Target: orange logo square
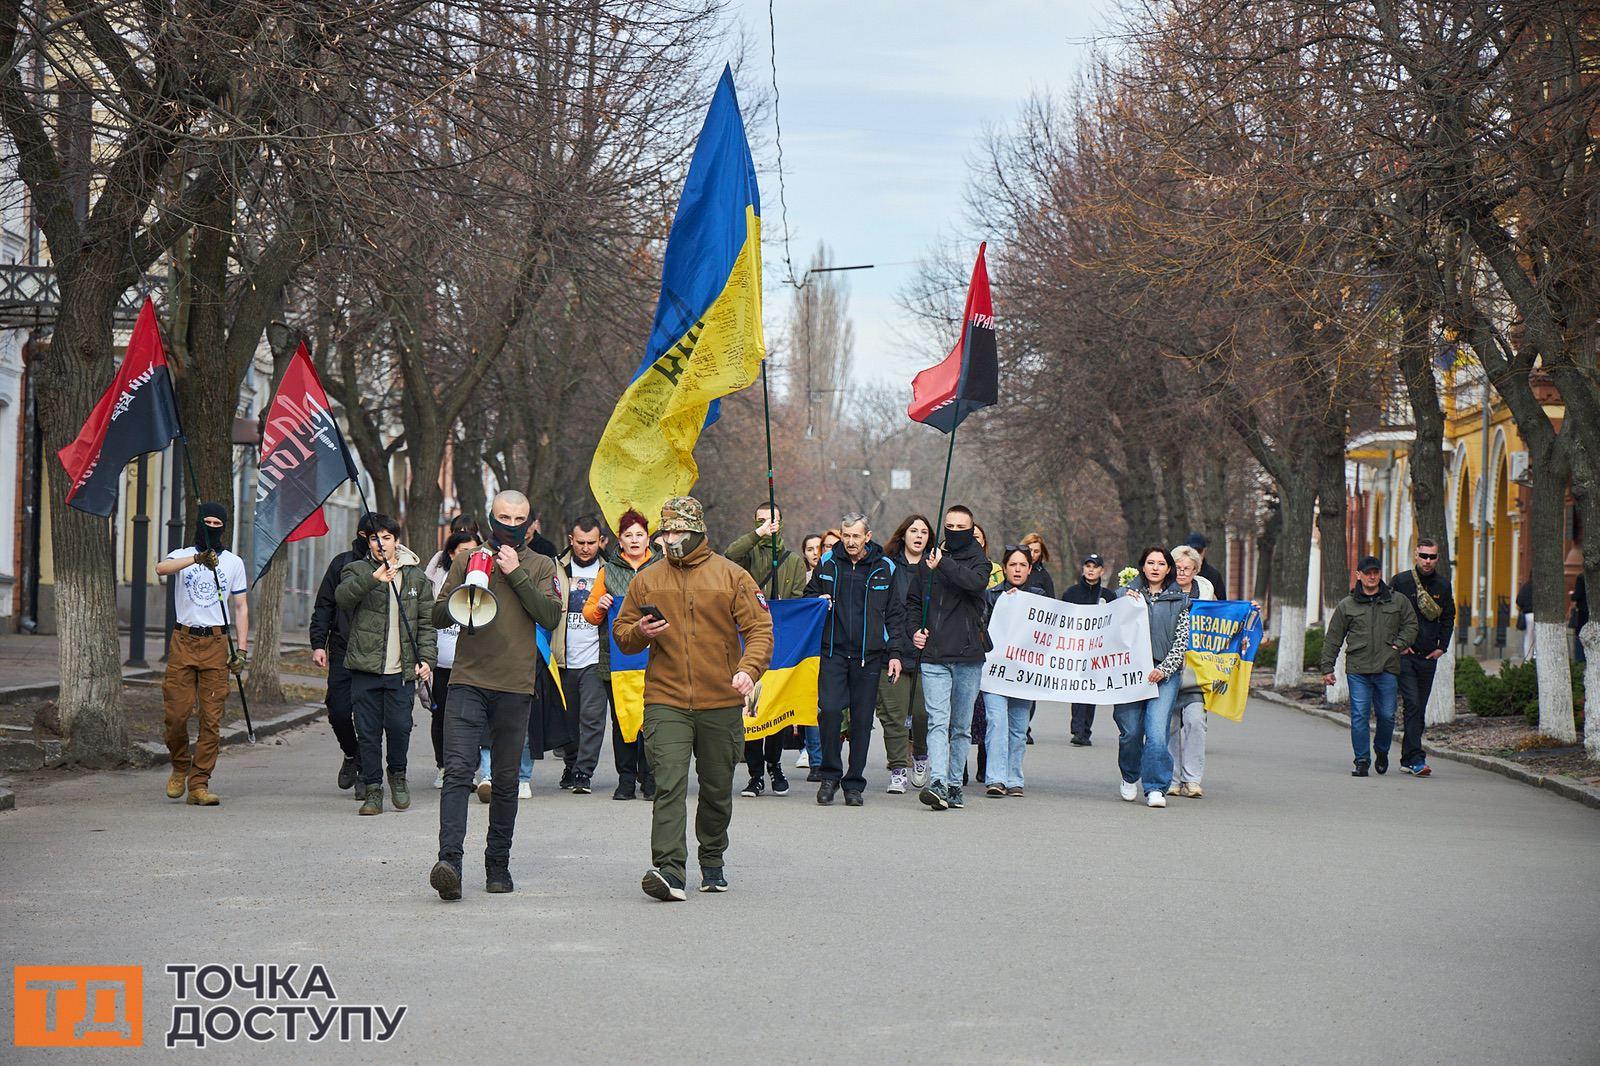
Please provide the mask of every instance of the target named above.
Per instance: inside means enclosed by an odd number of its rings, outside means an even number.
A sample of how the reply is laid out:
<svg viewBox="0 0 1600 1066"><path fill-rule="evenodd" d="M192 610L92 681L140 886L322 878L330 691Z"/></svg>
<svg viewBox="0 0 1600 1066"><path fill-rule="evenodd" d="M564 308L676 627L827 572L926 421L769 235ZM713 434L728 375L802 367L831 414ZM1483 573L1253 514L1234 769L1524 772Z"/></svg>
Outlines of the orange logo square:
<svg viewBox="0 0 1600 1066"><path fill-rule="evenodd" d="M142 966L18 966L14 968L14 1045L20 1047L134 1047L142 1045Z"/></svg>

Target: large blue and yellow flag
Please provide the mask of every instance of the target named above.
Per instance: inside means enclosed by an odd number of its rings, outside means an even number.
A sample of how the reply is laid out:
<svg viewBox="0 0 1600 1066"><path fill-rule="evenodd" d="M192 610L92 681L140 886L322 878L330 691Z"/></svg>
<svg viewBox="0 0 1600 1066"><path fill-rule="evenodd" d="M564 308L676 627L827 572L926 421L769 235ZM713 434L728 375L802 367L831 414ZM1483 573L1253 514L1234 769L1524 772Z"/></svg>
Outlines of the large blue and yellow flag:
<svg viewBox="0 0 1600 1066"><path fill-rule="evenodd" d="M612 527L629 506L654 516L666 499L689 492L699 474L693 451L703 427L714 421L716 400L753 383L764 355L761 294L760 205L756 176L729 68L725 68L700 133L665 250L662 283L653 325L644 358L617 404L594 453L590 474L591 489Z"/></svg>
<svg viewBox="0 0 1600 1066"><path fill-rule="evenodd" d="M821 640L828 607L827 602L819 597L770 601L774 633L774 651L770 667L761 680L761 689L756 716L745 720L746 740L759 738L794 725L817 725L819 668ZM613 601L607 621L607 638L610 642L613 701L618 726L624 741L635 741L642 725L644 709L644 681L649 653L623 654L609 633L621 608L621 599Z"/></svg>
<svg viewBox="0 0 1600 1066"><path fill-rule="evenodd" d="M1189 647L1185 659L1186 671L1191 671L1202 692L1206 710L1237 722L1242 720L1248 695L1254 660L1262 638L1260 612L1248 601L1202 601L1191 602Z"/></svg>

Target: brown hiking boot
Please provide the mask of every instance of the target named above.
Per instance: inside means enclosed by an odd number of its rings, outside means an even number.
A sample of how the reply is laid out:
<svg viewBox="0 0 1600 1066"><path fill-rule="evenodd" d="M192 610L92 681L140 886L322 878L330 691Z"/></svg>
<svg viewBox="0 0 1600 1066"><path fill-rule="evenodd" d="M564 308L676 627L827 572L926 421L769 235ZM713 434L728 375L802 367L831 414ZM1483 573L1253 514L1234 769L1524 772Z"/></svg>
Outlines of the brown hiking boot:
<svg viewBox="0 0 1600 1066"><path fill-rule="evenodd" d="M174 800L180 799L184 797L186 786L186 779L184 774L174 770L169 775L165 790L167 798Z"/></svg>
<svg viewBox="0 0 1600 1066"><path fill-rule="evenodd" d="M220 798L205 786L200 786L189 789L186 803L190 805L207 806L215 806L220 804Z"/></svg>
<svg viewBox="0 0 1600 1066"><path fill-rule="evenodd" d="M357 812L361 815L377 815L383 813L383 789L381 784L365 785L364 802Z"/></svg>
<svg viewBox="0 0 1600 1066"><path fill-rule="evenodd" d="M406 810L410 805L410 798L405 773L388 773L388 779L393 806L397 810Z"/></svg>

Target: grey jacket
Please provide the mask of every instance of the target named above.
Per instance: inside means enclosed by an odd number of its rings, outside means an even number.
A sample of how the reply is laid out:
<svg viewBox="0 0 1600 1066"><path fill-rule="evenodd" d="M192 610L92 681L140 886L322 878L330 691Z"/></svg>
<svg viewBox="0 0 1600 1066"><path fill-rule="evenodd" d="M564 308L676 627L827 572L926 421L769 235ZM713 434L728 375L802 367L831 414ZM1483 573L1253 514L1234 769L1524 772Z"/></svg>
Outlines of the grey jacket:
<svg viewBox="0 0 1600 1066"><path fill-rule="evenodd" d="M1170 583L1158 593L1151 594L1141 574L1132 586L1118 590L1122 597L1135 590L1143 594L1148 609L1153 658L1152 666L1159 669L1169 677L1178 675L1182 669L1189 642L1189 598L1180 591L1175 583Z"/></svg>

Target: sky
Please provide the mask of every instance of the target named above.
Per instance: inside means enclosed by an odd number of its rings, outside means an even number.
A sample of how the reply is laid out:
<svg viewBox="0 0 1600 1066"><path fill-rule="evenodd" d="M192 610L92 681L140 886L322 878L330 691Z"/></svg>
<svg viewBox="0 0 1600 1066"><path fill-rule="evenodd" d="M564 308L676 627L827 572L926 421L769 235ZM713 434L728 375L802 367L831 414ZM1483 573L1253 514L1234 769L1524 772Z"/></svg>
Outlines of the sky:
<svg viewBox="0 0 1600 1066"><path fill-rule="evenodd" d="M914 276L915 262L947 238L975 253L982 235L971 232L964 214L969 168L987 129L1011 122L1030 93L1066 90L1089 53L1089 38L1109 31L1114 5L1086 0L920 0L776 0L777 75L790 246L797 273L802 272L819 240L829 244L836 264L876 263L875 270L848 273L855 337L855 380L909 386L911 376L946 353L910 350L910 328L894 297ZM787 319L790 292L783 283L783 224L769 113L760 174L768 333L774 337ZM738 0L733 13L743 21L752 48L742 82L770 80L767 0Z"/></svg>

